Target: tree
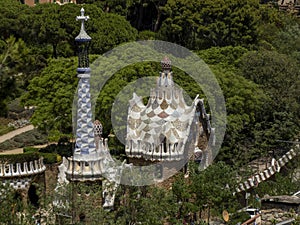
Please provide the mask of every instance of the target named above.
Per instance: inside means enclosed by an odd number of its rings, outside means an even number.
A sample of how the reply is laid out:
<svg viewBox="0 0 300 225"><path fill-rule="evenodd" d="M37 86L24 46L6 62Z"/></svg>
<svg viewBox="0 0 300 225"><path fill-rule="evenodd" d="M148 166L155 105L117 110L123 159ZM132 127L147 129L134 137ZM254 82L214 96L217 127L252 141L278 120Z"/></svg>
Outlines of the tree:
<svg viewBox="0 0 300 225"><path fill-rule="evenodd" d="M22 20L20 19L22 15L28 13L29 6L21 4L17 1L5 0L1 0L0 3L0 38L1 40L5 40L9 38L11 36L13 36L17 38L21 37L22 33L21 34L20 29L22 26Z"/></svg>
<svg viewBox="0 0 300 225"><path fill-rule="evenodd" d="M227 117L226 134L219 155L216 157L220 160L224 160L238 166L247 162L259 156L261 153L260 147L255 146L254 126L259 121L260 111L263 104L267 98L258 85L238 75L236 69L220 65L215 65L210 67L217 77L224 94L226 106Z"/></svg>
<svg viewBox="0 0 300 225"><path fill-rule="evenodd" d="M68 134L72 132L71 116L72 114L72 106L73 98L76 93L77 80L76 73L77 59L73 58L65 59L61 58L50 60L49 65L41 72L40 76L37 76L32 79L28 87L28 91L22 96L22 100L26 106L35 106L36 108L31 121L34 125L46 131L50 132L50 136L58 132Z"/></svg>
<svg viewBox="0 0 300 225"><path fill-rule="evenodd" d="M87 32L92 38L91 48L90 52L96 54L102 54L112 49L118 45L122 43L128 42L136 40L137 36L137 31L121 16L113 14L103 13L97 17L92 17L90 23L87 23Z"/></svg>
<svg viewBox="0 0 300 225"><path fill-rule="evenodd" d="M258 34L257 27L259 19L259 3L254 0L243 2L238 0L198 1L176 0L171 0L163 7L163 11L167 16L159 32L161 38L165 40L177 43L192 49L204 49L213 46L222 46L235 45L248 46L256 43Z"/></svg>
<svg viewBox="0 0 300 225"><path fill-rule="evenodd" d="M30 51L25 44L21 39L17 41L14 37L10 37L10 38L6 40L6 45L4 50L0 56L0 101L1 109L0 116L6 116L7 112L7 102L11 99L18 97L19 93L18 86L16 82L18 78L23 80L27 80L26 76L30 73L30 69L33 64L33 59L30 53Z"/></svg>
<svg viewBox="0 0 300 225"><path fill-rule="evenodd" d="M201 211L205 207L210 207L217 215L221 215L222 211L225 209L230 212L234 212L239 206L236 197L232 194L235 190L237 183L235 171L228 165L223 162L217 162L209 166L206 170L199 172L192 173L190 178L192 182L191 187L192 191L195 195L195 204L199 206Z"/></svg>
<svg viewBox="0 0 300 225"><path fill-rule="evenodd" d="M285 55L278 53L275 51L263 51L250 52L241 59L240 67L243 76L257 83L264 91L268 97L261 108L259 118L260 118L260 122L256 124L256 141L263 147L275 150L288 149L289 145L281 143L275 140L292 140L299 134L300 122L299 116L300 114L299 102L300 90L300 77L297 60Z"/></svg>
<svg viewBox="0 0 300 225"><path fill-rule="evenodd" d="M215 47L197 52L200 57L209 65L217 79L222 90L225 100L227 116L227 120L226 131L222 147L217 157L217 160L223 160L233 165L239 166L257 157L262 154L260 147L255 145L255 124L261 121L260 118L261 108L264 102L267 101L267 97L261 88L256 84L240 75L237 67L242 57L249 51L241 46L234 47L228 46L226 47Z"/></svg>
<svg viewBox="0 0 300 225"><path fill-rule="evenodd" d="M60 42L65 40L67 35L66 30L61 26L60 21L60 13L61 9L59 5L55 4L39 4L32 9L33 11L31 14L32 18L31 19L32 24L32 28L34 32L31 37L32 41L40 44L44 44L46 43L52 45L52 57L56 58L58 57L57 52L57 47Z"/></svg>
<svg viewBox="0 0 300 225"><path fill-rule="evenodd" d="M300 53L299 45L300 37L299 39L300 31L300 26L299 19L292 15L285 13L280 13L277 9L270 7L261 7L261 21L259 25L259 47L268 50L275 50L280 53L286 54L300 61L299 51Z"/></svg>

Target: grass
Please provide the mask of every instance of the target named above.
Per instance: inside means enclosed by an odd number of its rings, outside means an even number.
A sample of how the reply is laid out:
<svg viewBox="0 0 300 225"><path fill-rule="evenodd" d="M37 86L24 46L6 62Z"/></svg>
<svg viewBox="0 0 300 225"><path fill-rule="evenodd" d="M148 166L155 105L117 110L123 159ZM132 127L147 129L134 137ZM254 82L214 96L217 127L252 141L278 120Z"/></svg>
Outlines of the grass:
<svg viewBox="0 0 300 225"><path fill-rule="evenodd" d="M8 127L8 125L10 122L14 122L13 121L12 119L2 118L1 116L0 121L0 136L10 132L14 130L14 128L12 127Z"/></svg>
<svg viewBox="0 0 300 225"><path fill-rule="evenodd" d="M0 125L0 136L1 136L10 132L14 130L14 128L13 127L9 127Z"/></svg>

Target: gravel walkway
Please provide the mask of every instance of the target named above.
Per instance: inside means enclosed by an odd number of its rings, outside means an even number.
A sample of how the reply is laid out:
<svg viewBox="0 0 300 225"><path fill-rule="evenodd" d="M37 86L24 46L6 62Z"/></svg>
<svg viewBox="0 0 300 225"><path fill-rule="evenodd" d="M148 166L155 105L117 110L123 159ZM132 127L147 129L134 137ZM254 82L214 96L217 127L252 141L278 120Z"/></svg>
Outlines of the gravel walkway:
<svg viewBox="0 0 300 225"><path fill-rule="evenodd" d="M11 139L17 135L19 135L20 134L34 129L34 126L33 125L30 125L23 127L19 129L12 131L4 135L0 136L0 143L1 143L7 140Z"/></svg>

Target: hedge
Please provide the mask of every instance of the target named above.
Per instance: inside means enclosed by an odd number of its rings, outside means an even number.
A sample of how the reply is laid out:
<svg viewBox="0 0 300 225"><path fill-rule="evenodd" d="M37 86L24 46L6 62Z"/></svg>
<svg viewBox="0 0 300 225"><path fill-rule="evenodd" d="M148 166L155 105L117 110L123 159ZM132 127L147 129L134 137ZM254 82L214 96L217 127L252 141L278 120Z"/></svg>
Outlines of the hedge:
<svg viewBox="0 0 300 225"><path fill-rule="evenodd" d="M61 161L61 156L55 153L47 153L31 152L29 152L31 151L20 154L2 155L0 155L0 162L5 163L20 163L27 162L35 160L37 160L41 157L45 158L43 160L43 162L46 164L51 164L56 163Z"/></svg>
<svg viewBox="0 0 300 225"><path fill-rule="evenodd" d="M34 152L38 152L39 150L39 148L32 147L28 146L30 147L24 147L23 150L24 153Z"/></svg>
<svg viewBox="0 0 300 225"><path fill-rule="evenodd" d="M72 156L74 147L74 143L72 143L68 142L70 143L60 144L51 144L45 147L40 149L40 152L45 153L56 153L62 156L68 157Z"/></svg>
<svg viewBox="0 0 300 225"><path fill-rule="evenodd" d="M27 162L39 159L40 158L40 154L36 152L26 152L28 153L16 154L4 155L0 155L0 162L5 163L20 163Z"/></svg>

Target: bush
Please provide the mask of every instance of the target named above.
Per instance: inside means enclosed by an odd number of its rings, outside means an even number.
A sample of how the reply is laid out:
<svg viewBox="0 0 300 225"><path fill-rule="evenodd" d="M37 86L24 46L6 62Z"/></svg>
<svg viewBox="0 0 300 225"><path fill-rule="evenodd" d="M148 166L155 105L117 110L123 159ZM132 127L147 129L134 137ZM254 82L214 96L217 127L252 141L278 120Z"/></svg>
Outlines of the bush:
<svg viewBox="0 0 300 225"><path fill-rule="evenodd" d="M26 153L18 154L4 155L0 155L0 162L5 163L21 163L35 160L39 159L40 155L36 152L28 152Z"/></svg>
<svg viewBox="0 0 300 225"><path fill-rule="evenodd" d="M9 127L8 124L12 122L13 122L13 120L1 117L0 118L0 136L10 132L11 131L15 130L14 129L13 127Z"/></svg>
<svg viewBox="0 0 300 225"><path fill-rule="evenodd" d="M60 159L61 161L61 157L58 154L54 153L40 153L40 155L45 159L43 160L45 164L53 164L59 162Z"/></svg>
<svg viewBox="0 0 300 225"><path fill-rule="evenodd" d="M18 98L16 99L15 99L8 104L8 110L11 112L18 113L16 114L21 113L26 110L24 108L20 103L20 99Z"/></svg>
<svg viewBox="0 0 300 225"><path fill-rule="evenodd" d="M228 224L232 225L236 225L237 223L246 221L246 220L250 219L250 215L246 212L242 211L244 212L235 213L232 215Z"/></svg>
<svg viewBox="0 0 300 225"><path fill-rule="evenodd" d="M157 33L150 31L147 30L139 32L138 36L138 40L155 40L157 35L155 34Z"/></svg>
<svg viewBox="0 0 300 225"><path fill-rule="evenodd" d="M59 143L57 144L52 144L40 149L40 152L45 153L55 153L65 157L69 157L72 156L74 147L74 143L69 142L65 142L59 141Z"/></svg>
<svg viewBox="0 0 300 225"><path fill-rule="evenodd" d="M24 147L23 150L24 153L34 152L38 152L40 150L38 148L30 147Z"/></svg>

